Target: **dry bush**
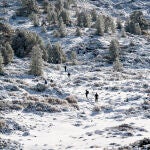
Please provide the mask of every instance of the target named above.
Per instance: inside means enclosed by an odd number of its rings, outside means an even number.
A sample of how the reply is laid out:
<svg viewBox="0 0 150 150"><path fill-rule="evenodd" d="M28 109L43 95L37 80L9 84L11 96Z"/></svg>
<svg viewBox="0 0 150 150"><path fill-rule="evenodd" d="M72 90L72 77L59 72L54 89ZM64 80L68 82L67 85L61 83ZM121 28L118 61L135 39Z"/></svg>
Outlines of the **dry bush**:
<svg viewBox="0 0 150 150"><path fill-rule="evenodd" d="M68 95L65 99L69 102L67 103L76 103L77 105L77 98L75 96L71 95L69 97Z"/></svg>
<svg viewBox="0 0 150 150"><path fill-rule="evenodd" d="M22 148L21 144L15 141L11 141L10 139L4 139L0 138L0 149L3 150L1 149L6 150L11 150L9 149L14 150L19 150L20 149L21 150Z"/></svg>
<svg viewBox="0 0 150 150"><path fill-rule="evenodd" d="M101 106L97 105L95 105L92 110L94 112L100 112L101 108Z"/></svg>
<svg viewBox="0 0 150 150"><path fill-rule="evenodd" d="M39 98L35 96L30 96L32 95L28 96L27 95L26 99L32 101L39 101Z"/></svg>
<svg viewBox="0 0 150 150"><path fill-rule="evenodd" d="M36 111L47 112L52 113L57 112L61 112L61 109L55 106L53 106L47 103L41 102L30 102L26 104L28 105L24 108L24 112L38 112Z"/></svg>
<svg viewBox="0 0 150 150"><path fill-rule="evenodd" d="M0 121L0 133L1 131L5 126L6 125L4 120L2 118Z"/></svg>
<svg viewBox="0 0 150 150"><path fill-rule="evenodd" d="M126 146L118 148L118 150L130 150L134 149L141 150L149 150L150 148L150 139L149 138L145 138L141 140L139 140L133 143L128 146Z"/></svg>
<svg viewBox="0 0 150 150"><path fill-rule="evenodd" d="M55 105L59 104L60 105L67 105L69 103L65 100L59 99L57 98L50 97L46 98L46 101L51 104Z"/></svg>
<svg viewBox="0 0 150 150"><path fill-rule="evenodd" d="M13 102L9 101L0 101L0 111L13 110L21 110L23 108L22 104L16 104L18 103L14 104Z"/></svg>
<svg viewBox="0 0 150 150"><path fill-rule="evenodd" d="M78 110L80 109L78 104L74 103L72 103L71 106Z"/></svg>

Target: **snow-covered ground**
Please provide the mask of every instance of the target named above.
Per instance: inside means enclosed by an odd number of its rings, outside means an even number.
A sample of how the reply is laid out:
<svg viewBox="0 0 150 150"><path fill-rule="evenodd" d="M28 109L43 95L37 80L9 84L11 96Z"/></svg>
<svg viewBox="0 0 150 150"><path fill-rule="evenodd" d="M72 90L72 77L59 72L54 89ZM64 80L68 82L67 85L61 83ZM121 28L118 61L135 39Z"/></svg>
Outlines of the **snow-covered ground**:
<svg viewBox="0 0 150 150"><path fill-rule="evenodd" d="M43 78L39 77L36 78L27 74L30 62L28 58L20 59L15 57L13 62L5 68L7 76L0 77L0 100L11 101L17 100L26 101L26 96L34 96L41 100L47 97L52 97L64 99L69 95L72 95L76 97L78 101L79 110L75 109L69 109L69 111L65 111L54 113L40 112L42 113L30 113L19 110L7 111L0 111L1 118L13 120L21 126L25 126L26 130L15 130L8 134L4 134L0 133L1 138L14 140L22 144L24 150L73 149L73 150L96 149L101 149L106 148L111 150L116 149L121 146L127 145L141 139L150 137L150 105L144 103L150 100L150 43L145 36L141 36L129 35L125 38L120 38L118 30L115 35L106 35L103 37L92 37L90 39L86 30L84 30L85 34L81 37L75 37L73 34L75 28L67 28L71 35L62 39L53 38L50 31L41 35L46 42L49 38L52 42L58 40L60 41L65 52L69 51L75 47L82 44L85 45L85 51L90 40L95 40L103 45L106 49L100 48L97 50L99 54L96 58L93 57L93 53L91 51L77 55L78 61L78 65L68 65L66 70L72 74L69 79L64 69L64 64L56 65L45 63L44 72L44 78L47 79L49 84L51 79L54 81L54 86L49 85L45 92L37 92L32 89L37 83L44 83ZM136 46L123 49L121 57L124 68L122 72L115 72L112 66L106 62L103 61L103 55L107 55L108 51L108 46L112 38L116 37L118 39L121 46L127 46L133 40ZM112 9L105 7L99 8L90 1L79 1L79 6L84 7L88 9L97 8L97 10L112 14ZM26 24L18 24L17 20L13 21L10 19L9 21L14 28L20 27L35 31L40 34L40 28L34 28L29 20L26 19ZM12 5L9 9L13 8L11 12L9 10L4 16L8 18L11 16L15 5ZM94 102L94 95L97 91L99 98L98 104ZM19 88L16 90L9 90L5 87L11 86L9 85ZM90 92L88 100L86 99L85 94L86 88ZM112 7L117 1L106 1ZM145 1L143 3L143 9L150 3ZM130 11L123 9L123 11L129 15ZM113 7L114 11L119 13L120 9L118 10ZM94 112L94 108L99 108L98 112ZM149 10L145 10L146 14ZM124 126L123 130L120 126ZM18 18L21 20L25 18Z"/></svg>

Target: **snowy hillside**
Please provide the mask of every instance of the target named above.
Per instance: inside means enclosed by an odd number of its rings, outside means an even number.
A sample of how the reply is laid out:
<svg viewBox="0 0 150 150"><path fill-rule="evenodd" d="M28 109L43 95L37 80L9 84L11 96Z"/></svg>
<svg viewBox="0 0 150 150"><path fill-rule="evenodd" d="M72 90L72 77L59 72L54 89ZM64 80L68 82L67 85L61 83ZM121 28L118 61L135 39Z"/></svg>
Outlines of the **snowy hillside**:
<svg viewBox="0 0 150 150"><path fill-rule="evenodd" d="M150 19L150 0L77 0L75 4L73 2L68 10L71 20L71 24L66 25L66 35L63 37L54 36L59 29L58 24L50 25L46 22L46 29L41 25L47 14L48 13L44 13L42 1L38 0L39 12L39 25L35 27L30 16L16 16L16 13L21 6L20 0L6 0L8 5L4 7L4 1L0 1L0 36L0 52L4 58L3 48L3 38L9 39L14 52L13 60L3 67L4 72L0 77L0 149L5 150L15 150L19 149L28 150L62 150L67 149L74 150L103 149L114 150L135 149L145 150L150 149L150 33L149 28L146 30L142 30L140 35L134 34L127 32L122 37L122 30L115 28L115 32L111 31L112 29L103 35L95 35L96 29L94 20L89 27L80 27L81 36L76 36L77 23L76 23L78 11L84 11L88 13L94 9L99 14L107 15L112 17L117 27L117 19L121 20L122 25L125 26L126 22L133 11L140 10L146 19ZM48 43L55 44L55 42L59 42L66 57L66 62L56 63L52 63L48 61L43 61L43 74L39 76L35 76L29 73L29 69L34 60L31 51L24 57L19 57L22 53L17 53L16 46L18 46L19 40L14 44L12 39L17 36L18 29L36 32L42 39L45 45ZM119 67L112 62L110 54L110 44L113 38L119 42ZM1 25L8 23L11 27L11 39L7 33L3 34L4 30ZM46 48L42 45L39 45L44 54ZM98 93L98 102L95 102L95 94ZM89 92L87 99L85 94L87 89ZM28 47L24 41L20 44ZM53 4L57 1L47 0ZM37 38L35 43L38 41L42 42ZM31 37L27 35L27 40ZM25 53L25 49L20 49ZM1 63L0 64L0 73L1 71ZM64 66L67 67L65 72Z"/></svg>

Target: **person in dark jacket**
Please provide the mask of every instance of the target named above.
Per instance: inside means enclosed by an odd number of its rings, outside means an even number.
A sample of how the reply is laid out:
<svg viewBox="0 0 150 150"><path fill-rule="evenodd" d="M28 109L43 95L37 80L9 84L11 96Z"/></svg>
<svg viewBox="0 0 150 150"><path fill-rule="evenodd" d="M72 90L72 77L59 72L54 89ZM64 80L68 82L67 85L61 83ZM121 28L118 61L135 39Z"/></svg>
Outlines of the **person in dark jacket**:
<svg viewBox="0 0 150 150"><path fill-rule="evenodd" d="M95 97L95 102L99 102L98 101L99 96L96 92Z"/></svg>
<svg viewBox="0 0 150 150"><path fill-rule="evenodd" d="M47 80L45 78L45 84L48 84Z"/></svg>
<svg viewBox="0 0 150 150"><path fill-rule="evenodd" d="M66 65L64 67L66 73L67 69L67 66Z"/></svg>
<svg viewBox="0 0 150 150"><path fill-rule="evenodd" d="M70 79L70 75L71 75L68 71L68 74L67 74Z"/></svg>
<svg viewBox="0 0 150 150"><path fill-rule="evenodd" d="M87 89L85 93L87 100L88 98L89 91Z"/></svg>

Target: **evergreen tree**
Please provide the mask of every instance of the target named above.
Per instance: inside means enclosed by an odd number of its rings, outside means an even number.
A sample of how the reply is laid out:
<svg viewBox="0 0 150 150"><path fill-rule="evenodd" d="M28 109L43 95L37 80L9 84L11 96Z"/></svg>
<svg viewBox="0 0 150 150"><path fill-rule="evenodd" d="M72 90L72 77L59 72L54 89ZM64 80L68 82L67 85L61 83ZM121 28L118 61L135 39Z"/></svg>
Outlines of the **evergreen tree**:
<svg viewBox="0 0 150 150"><path fill-rule="evenodd" d="M123 70L123 66L118 57L117 57L113 64L113 68L114 70L119 72Z"/></svg>
<svg viewBox="0 0 150 150"><path fill-rule="evenodd" d="M70 18L69 11L65 9L64 8L61 12L59 17L62 17L64 24L69 25L70 23Z"/></svg>
<svg viewBox="0 0 150 150"><path fill-rule="evenodd" d="M121 31L121 35L122 37L126 37L126 33L124 28L122 27Z"/></svg>
<svg viewBox="0 0 150 150"><path fill-rule="evenodd" d="M39 8L36 0L21 0L22 8L18 9L16 13L16 15L21 16L28 16L32 14L33 13L38 13L39 12Z"/></svg>
<svg viewBox="0 0 150 150"><path fill-rule="evenodd" d="M99 15L96 22L96 30L97 28L96 34L102 36L104 35L104 30L105 28L104 23L104 19L102 15Z"/></svg>
<svg viewBox="0 0 150 150"><path fill-rule="evenodd" d="M76 36L81 36L82 34L82 33L79 27L77 27L76 32Z"/></svg>
<svg viewBox="0 0 150 150"><path fill-rule="evenodd" d="M97 19L97 13L95 9L93 9L91 13L92 21L96 21Z"/></svg>
<svg viewBox="0 0 150 150"><path fill-rule="evenodd" d="M64 5L63 0L57 0L56 5L55 3L55 7L58 14L64 7Z"/></svg>
<svg viewBox="0 0 150 150"><path fill-rule="evenodd" d="M83 12L77 13L77 25L81 27L90 27L91 23L91 19L88 13L84 11Z"/></svg>
<svg viewBox="0 0 150 150"><path fill-rule="evenodd" d="M141 35L142 31L141 32L141 28L139 24L140 23L135 23L134 26L134 33L137 35Z"/></svg>
<svg viewBox="0 0 150 150"><path fill-rule="evenodd" d="M113 41L112 39L109 47L109 50L112 62L113 61L115 61L117 57L118 59L119 57L119 50L120 52L119 42L115 39L113 39Z"/></svg>
<svg viewBox="0 0 150 150"><path fill-rule="evenodd" d="M120 20L121 19L117 19L117 29L121 29L120 30L122 29L122 24Z"/></svg>
<svg viewBox="0 0 150 150"><path fill-rule="evenodd" d="M0 53L0 74L1 76L4 72L3 65L3 58L1 52Z"/></svg>
<svg viewBox="0 0 150 150"><path fill-rule="evenodd" d="M71 60L73 65L77 64L77 55L75 51L72 51L71 54Z"/></svg>
<svg viewBox="0 0 150 150"><path fill-rule="evenodd" d="M48 53L49 57L48 58L48 62L51 63L57 64L64 63L66 61L66 57L62 49L60 44L59 43L55 43L55 45L51 46L51 44L48 45Z"/></svg>
<svg viewBox="0 0 150 150"><path fill-rule="evenodd" d="M33 13L30 15L31 22L32 21L34 26L36 27L39 26L39 18L37 14Z"/></svg>
<svg viewBox="0 0 150 150"><path fill-rule="evenodd" d="M66 29L66 25L64 24L62 18L60 22L59 33L60 38L61 37L65 37L67 34Z"/></svg>
<svg viewBox="0 0 150 150"><path fill-rule="evenodd" d="M43 62L42 55L42 51L38 45L36 46L34 46L32 50L31 57L30 69L29 73L33 75L38 76L42 75L43 73L42 68L43 70Z"/></svg>
<svg viewBox="0 0 150 150"><path fill-rule="evenodd" d="M103 16L104 20L104 27L105 25L104 29L105 28L104 32L107 33L109 32L110 29L113 34L115 31L115 24L113 18L112 18L109 16Z"/></svg>
<svg viewBox="0 0 150 150"><path fill-rule="evenodd" d="M57 14L54 10L54 7L53 9L48 11L47 18L47 22L48 20L49 25L54 24L56 24L58 20L57 18Z"/></svg>
<svg viewBox="0 0 150 150"><path fill-rule="evenodd" d="M53 47L50 41L49 41L46 47L48 55L48 61L50 64L53 60L52 55Z"/></svg>
<svg viewBox="0 0 150 150"><path fill-rule="evenodd" d="M10 63L13 59L14 55L14 52L11 46L7 41L6 44L2 45L1 44L0 50L2 54L3 58L3 63L6 65Z"/></svg>

